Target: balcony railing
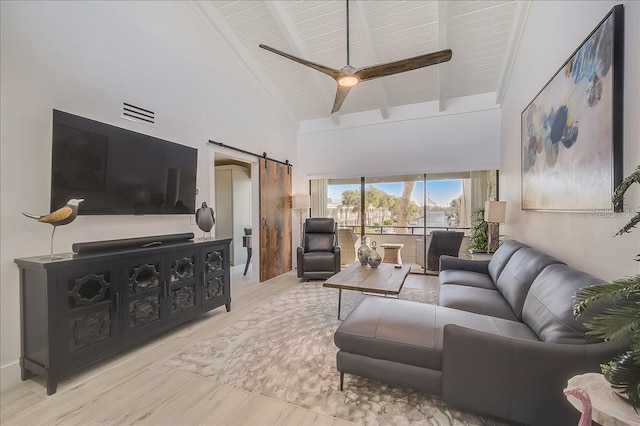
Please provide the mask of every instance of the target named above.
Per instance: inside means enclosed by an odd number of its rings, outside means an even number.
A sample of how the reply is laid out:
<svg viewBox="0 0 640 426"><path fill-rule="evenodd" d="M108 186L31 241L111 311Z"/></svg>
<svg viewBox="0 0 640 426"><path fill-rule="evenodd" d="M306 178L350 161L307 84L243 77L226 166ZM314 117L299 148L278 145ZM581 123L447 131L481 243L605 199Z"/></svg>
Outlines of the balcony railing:
<svg viewBox="0 0 640 426"><path fill-rule="evenodd" d="M382 225L378 226L365 226L365 235L397 235L404 236L411 235L420 236L424 235L424 226L403 226ZM447 227L435 226L426 226L427 234L429 234L432 230L463 231L466 235L470 229L469 227L445 226ZM361 225L350 225L348 226L339 226L342 228L351 228L356 235L360 235Z"/></svg>

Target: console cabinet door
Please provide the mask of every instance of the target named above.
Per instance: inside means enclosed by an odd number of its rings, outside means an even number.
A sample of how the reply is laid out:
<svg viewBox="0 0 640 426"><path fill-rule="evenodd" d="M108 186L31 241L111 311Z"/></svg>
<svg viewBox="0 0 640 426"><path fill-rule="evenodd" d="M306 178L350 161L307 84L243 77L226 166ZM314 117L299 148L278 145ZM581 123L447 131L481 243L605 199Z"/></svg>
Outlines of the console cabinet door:
<svg viewBox="0 0 640 426"><path fill-rule="evenodd" d="M199 294L196 282L196 249L187 251L183 250L169 253L165 256L165 263L168 267L168 285L166 303L167 320L171 321L175 318L183 316L192 316L196 315L199 308L197 301Z"/></svg>
<svg viewBox="0 0 640 426"><path fill-rule="evenodd" d="M228 312L230 309L230 277L229 270L230 266L229 251L229 245L220 245L218 246L213 246L200 250L200 259L202 263L201 271L202 277L202 306L205 310L226 304Z"/></svg>
<svg viewBox="0 0 640 426"><path fill-rule="evenodd" d="M97 357L101 356L100 352L120 341L119 295L120 291L118 284L117 263L96 262L63 269L58 272L57 286L58 296L60 325L58 329L60 334L58 341L61 356L66 363L93 353Z"/></svg>
<svg viewBox="0 0 640 426"><path fill-rule="evenodd" d="M166 315L163 305L163 298L167 288L164 278L163 256L148 256L129 259L123 262L123 277L122 282L125 286L122 290L123 332L125 336L137 334L161 325Z"/></svg>

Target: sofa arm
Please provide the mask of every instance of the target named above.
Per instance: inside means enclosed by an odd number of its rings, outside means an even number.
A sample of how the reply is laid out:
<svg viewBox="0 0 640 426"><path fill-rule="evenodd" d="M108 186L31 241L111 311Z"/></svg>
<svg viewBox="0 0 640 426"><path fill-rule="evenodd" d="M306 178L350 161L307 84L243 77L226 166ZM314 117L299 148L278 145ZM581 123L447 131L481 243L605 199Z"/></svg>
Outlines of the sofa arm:
<svg viewBox="0 0 640 426"><path fill-rule="evenodd" d="M608 343L599 343L584 345L558 344L510 338L451 324L444 327L442 378L442 396L444 401L458 407L490 414L499 417L533 425L577 424L579 413L568 402L563 394L568 379L577 374L599 371L599 364L612 358L620 349Z"/></svg>
<svg viewBox="0 0 640 426"><path fill-rule="evenodd" d="M489 272L488 270L489 260L483 261L476 261L465 259L461 259L456 257L444 255L440 257L440 271L449 269L456 270L462 270L481 273L488 274Z"/></svg>
<svg viewBox="0 0 640 426"><path fill-rule="evenodd" d="M339 246L335 246L334 248L335 258L335 269L336 273L340 271L341 269L341 249Z"/></svg>

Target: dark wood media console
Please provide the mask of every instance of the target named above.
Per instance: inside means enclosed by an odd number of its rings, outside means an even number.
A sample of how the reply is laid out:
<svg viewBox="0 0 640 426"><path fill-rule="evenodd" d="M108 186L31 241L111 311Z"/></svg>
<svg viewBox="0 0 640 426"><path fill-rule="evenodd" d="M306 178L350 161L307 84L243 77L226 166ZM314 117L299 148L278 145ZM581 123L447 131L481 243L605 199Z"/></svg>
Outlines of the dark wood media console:
<svg viewBox="0 0 640 426"><path fill-rule="evenodd" d="M15 259L20 271L21 327L21 379L27 381L34 373L45 376L49 396L56 392L58 380L63 375L128 348L212 309L225 305L228 312L231 305L229 260L231 239L214 240L210 239L104 253L67 255L64 259L52 260L47 256Z"/></svg>

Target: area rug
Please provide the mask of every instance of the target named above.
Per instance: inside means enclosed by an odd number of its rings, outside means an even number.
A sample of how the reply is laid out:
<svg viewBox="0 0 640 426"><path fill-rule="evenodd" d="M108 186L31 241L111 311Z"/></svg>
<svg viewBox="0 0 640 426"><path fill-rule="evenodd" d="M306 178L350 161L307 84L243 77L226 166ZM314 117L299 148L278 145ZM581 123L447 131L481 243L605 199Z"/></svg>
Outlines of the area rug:
<svg viewBox="0 0 640 426"><path fill-rule="evenodd" d="M333 334L341 322L337 318L337 290L322 287L322 283L306 283L297 285L274 301L263 306L225 330L212 331L212 335L166 362L171 367L192 372L237 388L290 403L320 413L359 424L376 425L499 425L495 420L459 411L449 407L438 398L419 392L388 385L346 374L344 391L338 391L339 374L335 368L337 347L333 344ZM430 303L437 302L437 289L423 290L404 288L399 298ZM343 291L342 317L346 316L364 297L376 297L350 291Z"/></svg>

